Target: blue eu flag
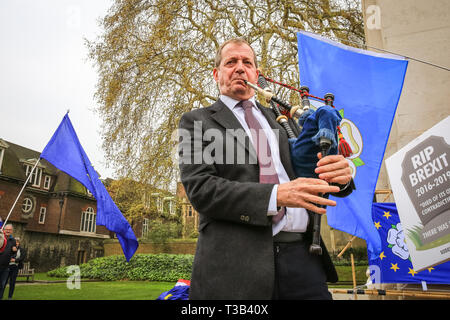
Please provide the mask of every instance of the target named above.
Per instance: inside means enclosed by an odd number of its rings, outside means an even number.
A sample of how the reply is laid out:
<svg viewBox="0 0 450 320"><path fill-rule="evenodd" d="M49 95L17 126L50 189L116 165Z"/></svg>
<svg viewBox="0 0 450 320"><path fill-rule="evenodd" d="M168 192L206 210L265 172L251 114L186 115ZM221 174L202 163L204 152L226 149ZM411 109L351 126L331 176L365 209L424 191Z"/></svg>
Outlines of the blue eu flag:
<svg viewBox="0 0 450 320"><path fill-rule="evenodd" d="M351 195L345 198L333 198L337 203L337 207L328 207L327 212L328 224L334 228L365 239L368 247L372 253L379 253L381 249L380 238L371 220L371 207L379 172L394 116L401 93L408 62L402 57L371 52L343 45L307 32L299 32L298 39L299 68L301 84L308 86L313 95L322 97L327 93L333 93L335 97L334 104L342 115L341 130L351 147L354 154L348 158L353 174L356 188Z"/></svg>
<svg viewBox="0 0 450 320"><path fill-rule="evenodd" d="M138 248L138 242L131 227L112 199L98 176L80 143L67 113L63 119L58 128L41 154L41 158L45 159L59 169L77 180L89 190L97 200L97 225L103 225L109 230L116 233L118 239L122 247L125 256L128 262Z"/></svg>
<svg viewBox="0 0 450 320"><path fill-rule="evenodd" d="M397 209L395 203L373 203L372 211L373 223L380 236L382 244L382 249L380 253L373 258L369 260L369 266L371 270L371 279L373 283L419 283L423 281L430 283L446 284L450 283L450 261L418 272L414 271L409 252L405 240L407 230L404 229L400 221ZM370 252L369 256L374 256Z"/></svg>

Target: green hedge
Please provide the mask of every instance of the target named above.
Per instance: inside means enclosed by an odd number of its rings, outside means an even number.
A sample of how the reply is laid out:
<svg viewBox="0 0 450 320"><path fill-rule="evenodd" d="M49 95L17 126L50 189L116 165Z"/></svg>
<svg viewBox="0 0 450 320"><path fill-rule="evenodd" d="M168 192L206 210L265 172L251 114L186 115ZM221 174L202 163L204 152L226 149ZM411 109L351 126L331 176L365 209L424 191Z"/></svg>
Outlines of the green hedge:
<svg viewBox="0 0 450 320"><path fill-rule="evenodd" d="M80 265L81 278L88 279L98 279L106 281L125 280L169 281L170 282L180 279L190 279L193 261L193 255L185 254L137 254L127 263L124 256L119 255L104 257L93 259L84 264ZM62 267L57 269L49 271L47 275L53 277L59 277L66 278L71 275L67 271L67 267Z"/></svg>

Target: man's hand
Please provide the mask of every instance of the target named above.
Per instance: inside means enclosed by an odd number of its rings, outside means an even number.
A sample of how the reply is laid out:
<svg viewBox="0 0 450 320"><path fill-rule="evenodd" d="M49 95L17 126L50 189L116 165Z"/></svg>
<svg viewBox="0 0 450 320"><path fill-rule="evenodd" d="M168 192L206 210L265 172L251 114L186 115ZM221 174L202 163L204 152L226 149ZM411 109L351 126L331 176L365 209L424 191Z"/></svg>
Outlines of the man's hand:
<svg viewBox="0 0 450 320"><path fill-rule="evenodd" d="M319 178L328 182L329 183L337 183L343 185L347 184L352 178L351 173L351 169L349 165L347 160L341 155L330 155L322 158L321 153L318 153L319 160L317 164L315 171Z"/></svg>
<svg viewBox="0 0 450 320"><path fill-rule="evenodd" d="M336 202L325 198L321 198L320 194L339 192L339 187L335 186L331 186L324 180L312 178L299 178L279 185L277 193L277 206L292 207L301 207L320 214L325 214L327 209L318 207L315 205L336 206Z"/></svg>

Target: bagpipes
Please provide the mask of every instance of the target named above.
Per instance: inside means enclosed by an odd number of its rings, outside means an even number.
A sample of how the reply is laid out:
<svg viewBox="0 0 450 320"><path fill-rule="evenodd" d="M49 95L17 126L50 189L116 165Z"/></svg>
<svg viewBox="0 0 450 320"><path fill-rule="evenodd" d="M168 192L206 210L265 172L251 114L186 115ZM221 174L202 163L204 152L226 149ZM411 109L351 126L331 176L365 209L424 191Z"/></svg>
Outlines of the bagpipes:
<svg viewBox="0 0 450 320"><path fill-rule="evenodd" d="M286 131L289 139L291 159L296 176L299 177L318 178L317 174L314 172L317 161L317 153L321 151L322 157L338 153L348 158L352 153L350 146L345 140L340 129L339 125L342 119L341 114L333 107L334 95L330 93L326 94L323 99L310 95L308 87L303 86L299 89L277 82L269 78L265 77L260 73L258 79L258 86L246 81L246 84L262 95L270 105L276 116L276 120ZM275 96L268 87L267 81L275 83L300 93L301 97L302 106L293 106ZM309 249L310 253L320 255L322 254L322 249L320 245L320 234L321 214L314 214L313 231L313 239ZM309 97L325 102L325 104L314 110L309 100ZM328 193L321 196L328 198ZM293 119L298 119L297 122Z"/></svg>

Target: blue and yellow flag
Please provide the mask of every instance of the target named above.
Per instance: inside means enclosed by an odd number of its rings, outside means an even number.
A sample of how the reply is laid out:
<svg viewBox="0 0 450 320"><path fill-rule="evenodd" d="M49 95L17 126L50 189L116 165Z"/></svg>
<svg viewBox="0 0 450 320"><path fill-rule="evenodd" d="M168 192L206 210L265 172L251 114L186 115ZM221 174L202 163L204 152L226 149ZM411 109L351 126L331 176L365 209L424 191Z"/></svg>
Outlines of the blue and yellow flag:
<svg viewBox="0 0 450 320"><path fill-rule="evenodd" d="M446 284L450 283L450 261L418 272L413 269L410 255L405 240L405 231L400 221L395 203L373 203L372 210L373 223L379 234L382 242L382 251L375 259L369 259L369 264L371 271L371 279L373 283L415 283L423 281L429 283Z"/></svg>
<svg viewBox="0 0 450 320"><path fill-rule="evenodd" d="M348 46L332 41L314 34L301 31L298 35L298 47L300 80L301 84L309 87L312 95L322 97L327 93L333 93L335 97L334 104L341 114L342 118L340 125L342 133L352 149L353 155L347 158L353 171L353 176L356 188L351 195L345 198L331 198L337 202L337 206L327 208L327 219L329 226L366 240L367 245L372 252L380 254L381 246L380 239L373 225L371 217L371 206L380 168L391 127L401 92L408 62L404 57L377 53Z"/></svg>

